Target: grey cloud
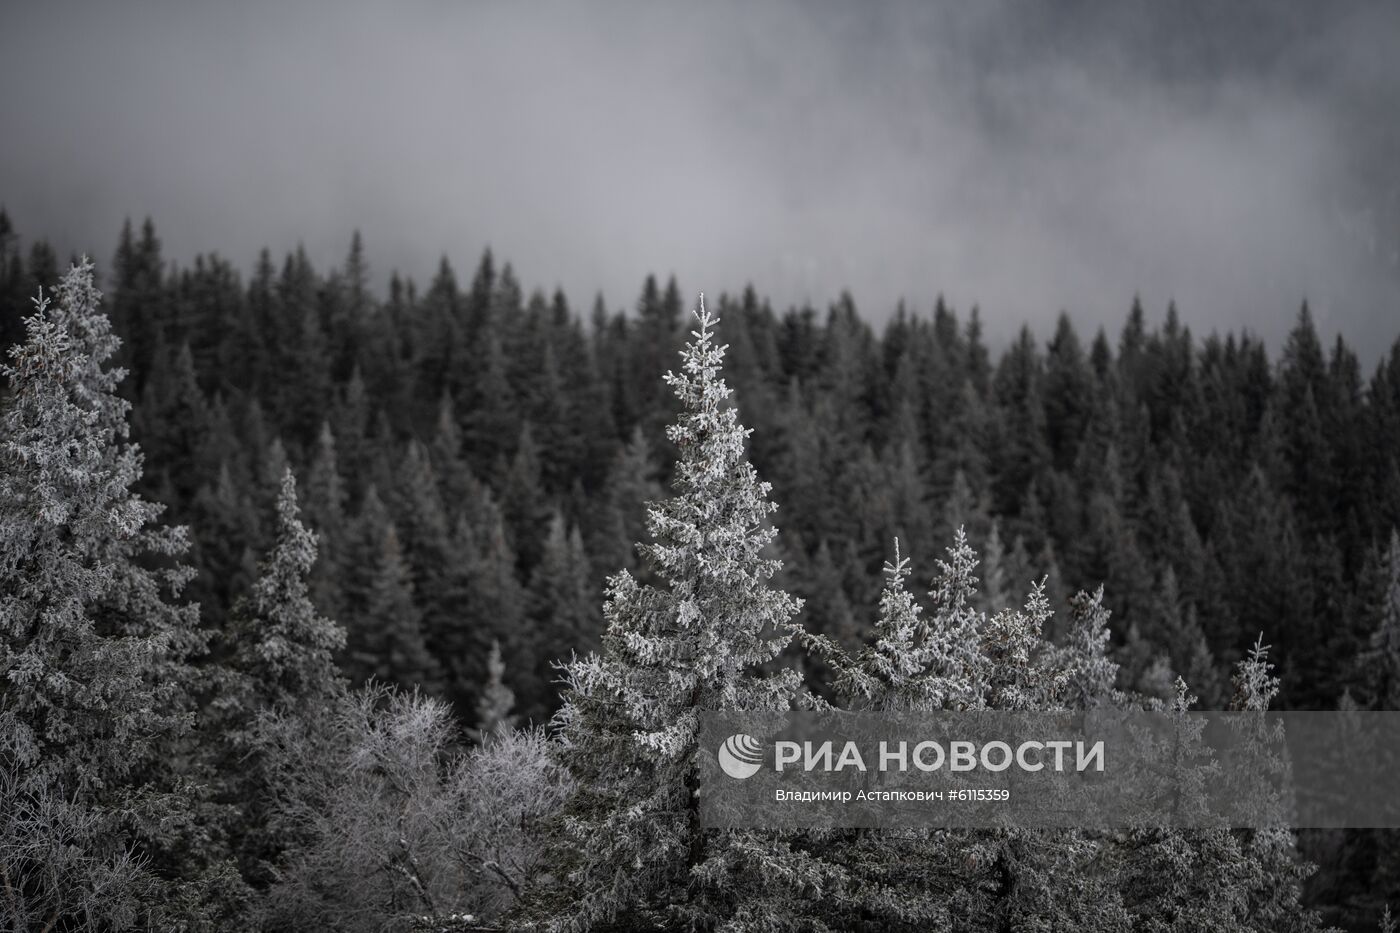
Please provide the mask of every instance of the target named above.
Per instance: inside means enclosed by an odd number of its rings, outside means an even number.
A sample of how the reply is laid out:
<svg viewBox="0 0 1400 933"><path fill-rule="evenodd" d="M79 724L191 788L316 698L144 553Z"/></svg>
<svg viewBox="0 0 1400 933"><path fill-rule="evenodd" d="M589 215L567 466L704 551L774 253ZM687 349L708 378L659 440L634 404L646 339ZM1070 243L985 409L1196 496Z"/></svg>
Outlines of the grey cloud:
<svg viewBox="0 0 1400 933"><path fill-rule="evenodd" d="M1352 4L913 4L890 6L781 2L680 7L649 4L44 4L9 13L0 46L1 199L21 229L108 257L123 216L152 214L173 259L215 249L246 266L262 244L282 251L302 241L320 263L338 261L355 226L363 230L375 269L426 276L444 251L465 274L488 243L532 285L561 286L581 305L601 288L614 306L631 302L646 272L676 273L684 289L735 290L750 280L779 303L824 302L849 287L866 314L881 320L901 297L924 309L940 291L962 310L977 302L994 339L1067 308L1083 328L1118 325L1135 292L1157 313L1173 298L1196 330L1250 328L1277 342L1306 295L1324 326L1366 346L1393 339L1400 314L1400 180L1395 7Z"/></svg>

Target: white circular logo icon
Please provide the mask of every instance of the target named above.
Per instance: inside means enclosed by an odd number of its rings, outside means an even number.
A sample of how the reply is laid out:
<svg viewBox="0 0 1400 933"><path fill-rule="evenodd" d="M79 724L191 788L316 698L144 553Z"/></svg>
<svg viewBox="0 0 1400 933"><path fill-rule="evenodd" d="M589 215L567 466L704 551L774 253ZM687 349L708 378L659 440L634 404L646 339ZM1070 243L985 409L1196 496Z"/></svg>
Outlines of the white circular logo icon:
<svg viewBox="0 0 1400 933"><path fill-rule="evenodd" d="M722 769L728 776L738 779L746 779L757 773L762 765L762 747L758 740L747 734L740 733L731 736L721 746L718 753L718 760Z"/></svg>

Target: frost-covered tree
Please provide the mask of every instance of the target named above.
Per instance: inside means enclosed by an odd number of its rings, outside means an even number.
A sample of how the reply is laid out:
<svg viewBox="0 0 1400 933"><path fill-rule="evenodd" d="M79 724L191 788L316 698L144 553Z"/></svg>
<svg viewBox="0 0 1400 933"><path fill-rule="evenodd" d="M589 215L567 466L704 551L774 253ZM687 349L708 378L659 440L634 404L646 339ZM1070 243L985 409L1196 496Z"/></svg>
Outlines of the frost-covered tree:
<svg viewBox="0 0 1400 933"><path fill-rule="evenodd" d="M115 393L124 372L109 365L119 343L99 306L92 265L84 260L62 277L55 306L41 298L4 370L12 393L0 431L0 774L0 838L29 837L24 845L0 847L0 926L17 929L90 929L109 925L157 923L159 912L179 894L176 883L150 872L191 841L183 836L192 808L171 763L193 718L189 657L203 650L195 606L175 601L193 572L180 560L187 547L185 530L155 524L161 508L132 491L141 478L141 454L127 439L128 404ZM207 853L186 849L188 872L198 872Z"/></svg>
<svg viewBox="0 0 1400 933"><path fill-rule="evenodd" d="M257 705L278 708L292 708L300 703L322 701L344 689L344 681L334 657L344 647L345 633L338 624L320 614L310 598L307 579L317 558L317 537L300 521L295 479L290 469L284 473L277 505L276 540L250 593L235 606L232 621L232 667L248 678Z"/></svg>
<svg viewBox="0 0 1400 933"><path fill-rule="evenodd" d="M1291 832L1281 827L1233 831L1226 827L1183 830L1153 826L1136 826L1117 836L1107 860L1116 874L1118 888L1132 916L1134 930L1161 933L1202 930L1277 931L1320 931L1317 914L1301 905L1301 884L1312 869L1298 861ZM1178 797L1182 818L1201 819L1204 782L1220 780L1211 765L1201 759L1204 722L1186 715L1197 700L1178 677L1171 701L1148 704L1178 720L1176 744L1163 748L1157 760L1171 766L1173 778L1181 782ZM1236 668L1234 711L1263 714L1278 690L1263 645L1258 643ZM1265 743L1273 727L1260 716L1232 720L1241 754L1256 754L1259 773L1247 779L1249 785L1231 790L1242 800L1247 793L1261 794L1267 807L1272 776L1262 772L1275 767Z"/></svg>
<svg viewBox="0 0 1400 933"><path fill-rule="evenodd" d="M905 584L911 572L909 558L901 556L899 542L895 542L894 562L885 564L886 583L882 592L874 641L851 656L839 642L819 633L801 633L806 647L820 655L833 668L833 690L847 705L878 710L913 712L982 708L987 663L976 650L983 616L971 607L976 594L975 557L961 530L949 551L949 561L940 561L932 595L934 604L932 617L924 617L923 610Z"/></svg>
<svg viewBox="0 0 1400 933"><path fill-rule="evenodd" d="M515 704L515 694L504 682L505 667L499 643L493 642L487 662L488 680L477 702L477 724L474 735L483 745L493 738L510 731L516 725L516 717L513 712Z"/></svg>
<svg viewBox="0 0 1400 933"><path fill-rule="evenodd" d="M1309 931L1321 928L1316 912L1302 906L1302 885L1315 868L1298 860L1294 832L1281 822L1237 833L1248 871L1246 882L1238 887L1247 901L1248 929L1260 931ZM1254 752L1261 774L1249 789L1262 797L1261 807L1280 815L1284 812L1273 795L1272 784L1283 765L1274 751L1283 726L1269 723L1263 717L1278 694L1280 685L1261 637L1238 664L1233 681L1235 690L1230 708L1238 712L1260 714L1256 717L1242 717L1234 722L1243 735L1236 739L1244 757Z"/></svg>
<svg viewBox="0 0 1400 933"><path fill-rule="evenodd" d="M1178 931L1248 929L1248 892L1250 864L1236 835L1226 828L1185 830L1156 826L1133 826L1118 836L1109 857L1123 902L1133 920L1133 930L1163 933ZM1158 759L1171 765L1171 779L1181 781L1179 799L1182 819L1204 817L1205 783L1212 776L1208 765L1200 768L1182 752L1200 744L1205 722L1186 715L1197 698L1191 695L1184 681L1177 678L1174 699L1162 707L1177 723L1175 744L1161 749Z"/></svg>
<svg viewBox="0 0 1400 933"><path fill-rule="evenodd" d="M93 807L87 799L72 800L59 788L24 789L25 776L10 762L0 765L0 922L6 930L21 931L55 929L91 931L138 928L148 916L148 903L161 897L160 885L128 841L116 836L111 814Z"/></svg>
<svg viewBox="0 0 1400 933"><path fill-rule="evenodd" d="M1081 694L1102 693L1111 702L1114 670L1103 654L1107 617L1097 599L1080 594L1071 643L1054 649L1043 638L1043 625L1050 613L1041 586L1034 586L1023 609L1003 609L990 619L978 610L977 558L960 528L933 578L932 611L926 614L903 583L911 571L896 545L895 560L888 565L874 642L852 656L821 636L805 636L807 644L831 660L838 695L852 708L911 713L949 711L1037 711L1063 708L1076 685ZM857 881L850 889L861 893L845 905L833 898L827 909L832 916L857 905L847 924L878 916L880 929L1072 929L1127 930L1127 916L1118 901L1112 878L1094 868L1106 845L1086 833L1021 831L894 831L833 834L813 844L825 863L842 867Z"/></svg>
<svg viewBox="0 0 1400 933"><path fill-rule="evenodd" d="M790 638L789 621L801 606L797 599L767 584L779 566L763 553L777 532L767 520L776 507L745 455L746 430L739 423L720 372L724 349L714 343L715 318L705 311L702 300L697 315L699 328L684 350L682 371L665 376L684 409L666 434L680 454L674 470L674 497L648 507L648 528L655 541L640 548L659 585L642 585L625 569L608 581L602 651L568 664L564 705L556 717L563 763L580 784L562 818L557 881L538 892L532 911L561 928L582 930L608 926L714 926L720 915L739 916L752 907L729 881L747 875L748 886L780 882L785 889L809 869L801 857L784 858L782 844L749 833L703 833L699 824L695 754L700 710L786 710L799 685L793 671L760 676L758 669L776 659Z"/></svg>
<svg viewBox="0 0 1400 933"><path fill-rule="evenodd" d="M1110 612L1103 604L1103 588L1099 587L1092 595L1081 592L1071 599L1071 621L1066 644L1057 652L1060 668L1065 674L1065 702L1071 709L1091 709L1099 706L1120 707L1130 702L1114 687L1119 667L1108 657L1108 645L1111 635L1109 626Z"/></svg>
<svg viewBox="0 0 1400 933"><path fill-rule="evenodd" d="M267 881L268 867L286 842L267 828L268 802L276 793L265 764L265 751L259 738L260 717L275 713L301 717L308 723L322 721L327 709L345 692L347 684L334 658L344 645L344 629L319 613L309 595L309 575L317 557L317 538L300 521L295 478L289 468L284 474L278 500L275 543L259 569L258 579L234 607L226 639L228 660L205 716L206 752L214 757L220 796L228 810L225 826L245 878L258 885Z"/></svg>
<svg viewBox="0 0 1400 933"><path fill-rule="evenodd" d="M989 618L982 628L980 645L988 666L987 705L991 709L1018 711L1041 711L1061 708L1067 676L1055 665L1052 655L1045 651L1044 627L1053 615L1043 581L1035 584L1021 609L1004 609Z"/></svg>
<svg viewBox="0 0 1400 933"><path fill-rule="evenodd" d="M1047 640L1044 629L1054 614L1046 597L1044 580L1033 583L1022 607L1005 607L989 618L971 609L978 601L977 558L960 530L945 562L940 562L933 592L945 680L945 708L1021 712L1049 711L1067 708L1077 685L1081 695L1104 691L1114 679L1102 651L1106 642L1106 619L1098 598L1078 595L1069 645L1057 651ZM1082 832L1011 829L951 835L966 847L981 868L978 889L991 892L990 903L980 921L989 929L1065 929L1128 930L1128 922L1111 877L1095 868L1105 849L1104 841Z"/></svg>
<svg viewBox="0 0 1400 933"><path fill-rule="evenodd" d="M956 918L987 916L991 913L990 885L981 867L989 851L983 841L968 833L894 829L887 831L834 831L810 833L804 842L823 863L841 868L844 883L827 893L820 909L833 928L842 929L863 923L884 930L914 930L950 928ZM959 637L938 630L945 623L961 627L971 646L975 618L967 609L969 578L959 576L972 567L962 561L967 542L960 531L956 546L948 550L954 561L941 564L942 614L928 619L905 583L912 570L896 539L893 561L887 563L874 642L852 655L842 644L820 633L803 633L804 645L822 656L831 667L837 701L855 709L908 714L943 710L950 699L949 680L957 678L958 662L944 651ZM975 681L980 665L969 664L960 673Z"/></svg>
<svg viewBox="0 0 1400 933"><path fill-rule="evenodd" d="M36 785L63 779L83 788L121 780L188 718L182 695L189 678L160 686L152 679L200 648L195 607L171 602L192 572L180 563L165 572L146 569L140 562L147 555L178 557L186 549L185 529L156 526L160 508L131 491L142 475L140 452L126 441L128 404L114 391L124 372L105 365L119 344L100 310L90 262L72 268L60 284L56 308L42 300L26 323L28 340L11 351L13 362L3 368L11 382L12 400L4 419L4 473L0 480L0 584L5 588L0 665L6 675L0 719L4 753L31 772Z"/></svg>
<svg viewBox="0 0 1400 933"><path fill-rule="evenodd" d="M937 708L952 710L977 710L985 707L990 671L987 658L979 650L985 618L975 607L978 593L977 558L961 528L956 532L946 560L939 560L929 593L932 615L928 637L931 656L929 672L933 676L938 696Z"/></svg>
<svg viewBox="0 0 1400 933"><path fill-rule="evenodd" d="M453 747L459 728L443 702L378 686L346 695L311 727L295 713L283 712L263 722L260 732L277 792L271 821L293 843L278 862L276 877L262 905L261 928L274 931L339 930L349 933L401 930L430 915L488 920L510 905L542 870L543 848L535 828L553 813L570 788L568 778L551 758L543 732L503 730L490 743L463 753Z"/></svg>
<svg viewBox="0 0 1400 933"><path fill-rule="evenodd" d="M1102 594L1075 596L1067 644L1057 649L1048 642L1044 631L1053 614L1042 581L1034 583L1022 609L1002 609L983 623L979 644L987 669L984 699L988 709L1024 712L1039 712L1120 701L1112 686L1116 670L1104 653L1107 642L1107 613L1102 606ZM1110 931L1131 929L1114 877L1097 867L1111 848L1110 841L1080 830L1035 830L1011 829L974 834L987 859L985 870L996 891L989 917L992 929L1089 929Z"/></svg>
<svg viewBox="0 0 1400 933"><path fill-rule="evenodd" d="M1316 929L1316 919L1298 905L1298 883L1303 876L1286 831L1180 831L1150 826L1113 833L1065 830L833 833L808 841L806 849L830 868L840 867L863 895L844 901L828 894L822 907L831 920L856 903L865 921L878 916L880 929L899 929L914 923L971 930L1070 929L1145 931ZM1174 702L1166 704L1116 689L1118 669L1107 653L1109 616L1101 591L1074 596L1064 645L1051 645L1043 630L1051 614L1040 585L1034 586L1023 609L1006 609L989 618L977 611L976 556L960 533L934 578L931 613L926 614L904 586L908 562L898 554L888 567L874 642L852 656L820 634L803 636L806 644L829 660L838 697L853 708L902 711L975 710L1040 711L1102 707L1163 709L1181 717L1185 734L1193 725L1184 715L1194 700L1179 679ZM1263 710L1278 687L1258 653L1242 665L1238 679L1240 708ZM1182 778L1199 786L1207 774L1192 764ZM898 913L883 892L890 886L902 891ZM911 860L926 869L922 876L902 873Z"/></svg>

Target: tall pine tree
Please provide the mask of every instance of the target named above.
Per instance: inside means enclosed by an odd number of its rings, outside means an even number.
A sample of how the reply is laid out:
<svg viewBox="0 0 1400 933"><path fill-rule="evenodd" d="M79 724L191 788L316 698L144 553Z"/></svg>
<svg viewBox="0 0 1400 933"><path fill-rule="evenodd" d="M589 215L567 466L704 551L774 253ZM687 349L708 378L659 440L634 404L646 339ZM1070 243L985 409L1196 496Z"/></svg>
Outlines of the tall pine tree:
<svg viewBox="0 0 1400 933"><path fill-rule="evenodd" d="M706 834L699 826L695 753L700 710L786 710L798 686L792 671L762 677L756 671L783 651L799 601L767 584L779 566L762 554L777 532L767 521L776 506L745 455L746 430L739 423L720 372L724 349L713 342L716 319L705 311L702 297L697 316L699 327L683 354L683 369L666 376L684 410L666 433L679 452L671 498L648 506L648 526L654 541L641 549L659 584L643 585L625 570L609 579L602 652L569 664L565 702L556 719L562 739L561 758L581 786L563 814L558 885L540 892L534 908L566 928L583 930L611 926L713 926L719 912L743 912L729 892L711 886L750 857L779 874L784 868L762 858L765 842L745 836Z"/></svg>
<svg viewBox="0 0 1400 933"><path fill-rule="evenodd" d="M182 791L176 765L193 713L191 658L204 650L196 606L176 601L193 572L181 559L187 547L185 530L156 524L161 508L133 492L142 476L140 451L126 439L128 404L115 393L124 372L108 365L119 344L99 306L92 265L84 260L62 277L55 307L41 299L4 371L13 393L3 421L0 482L0 788L7 798L0 805L0 851L0 926L12 929L69 929L83 925L160 926L170 922L183 879L200 870L210 853L185 850L186 864L180 866L181 830L191 819L194 802ZM22 844L8 845L18 831Z"/></svg>

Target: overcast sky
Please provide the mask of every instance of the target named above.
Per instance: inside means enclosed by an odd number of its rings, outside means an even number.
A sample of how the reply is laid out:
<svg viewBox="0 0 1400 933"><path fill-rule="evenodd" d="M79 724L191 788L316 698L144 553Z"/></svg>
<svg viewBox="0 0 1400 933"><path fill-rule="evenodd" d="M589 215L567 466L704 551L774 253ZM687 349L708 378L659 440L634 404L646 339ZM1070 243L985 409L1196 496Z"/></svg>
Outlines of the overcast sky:
<svg viewBox="0 0 1400 933"><path fill-rule="evenodd" d="M1086 330L1105 322L1115 334L1135 292L1157 318L1172 298L1197 332L1248 327L1276 343L1307 296L1326 332L1342 331L1372 359L1400 330L1400 4L1247 2L1217 3L680 4L622 3L46 3L7 4L0 18L0 200L22 233L110 259L123 217L152 215L172 260L215 250L248 269L262 245L280 253L302 242L319 265L339 261L358 226L379 280L396 268L423 280L444 252L466 279L485 245L514 264L526 287L563 287L584 308L601 289L612 306L632 305L647 271L676 274L684 291L734 291L751 281L781 307L808 300L821 307L848 287L865 315L880 322L901 297L925 311L940 291L960 312L978 303L994 340L1029 320L1043 334L1062 307Z"/></svg>

